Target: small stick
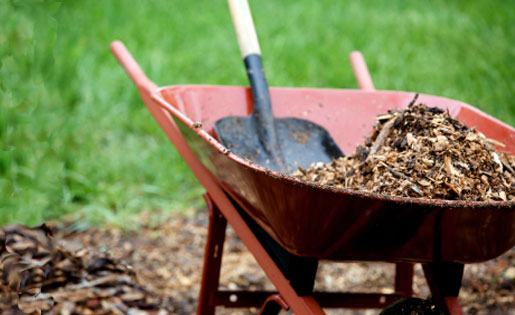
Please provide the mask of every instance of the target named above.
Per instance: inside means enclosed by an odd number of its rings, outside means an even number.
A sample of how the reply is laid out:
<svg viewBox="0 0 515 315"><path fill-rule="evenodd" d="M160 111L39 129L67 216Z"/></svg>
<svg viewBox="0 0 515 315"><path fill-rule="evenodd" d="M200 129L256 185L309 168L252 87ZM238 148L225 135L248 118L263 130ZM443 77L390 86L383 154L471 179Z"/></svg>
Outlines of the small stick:
<svg viewBox="0 0 515 315"><path fill-rule="evenodd" d="M371 148L369 154L370 158L370 154L374 154L381 148L385 141L387 137L388 137L397 117L395 116L391 118L383 125L383 127L381 131L374 142ZM408 107L411 107L416 101L418 99L419 93L416 93L413 99L409 104ZM401 118L402 117L405 111L401 114ZM368 157L367 160L369 159Z"/></svg>
<svg viewBox="0 0 515 315"><path fill-rule="evenodd" d="M513 169L508 162L505 161L504 157L501 156L500 159L505 168L509 170L512 174L515 174L514 170Z"/></svg>
<svg viewBox="0 0 515 315"><path fill-rule="evenodd" d="M387 170L396 176L403 179L407 180L410 184L413 191L422 196L423 194L423 193L417 185L412 182L410 178L406 175L395 170L383 162L379 163L384 166Z"/></svg>
<svg viewBox="0 0 515 315"><path fill-rule="evenodd" d="M382 146L386 140L387 136L388 137L393 126L397 116L395 116L391 118L383 125L383 127L375 140L369 152L367 159L369 159L369 158L371 154L375 154Z"/></svg>
<svg viewBox="0 0 515 315"><path fill-rule="evenodd" d="M486 141L502 148L505 148L506 146L505 144L501 142L494 139L488 138L486 138Z"/></svg>
<svg viewBox="0 0 515 315"><path fill-rule="evenodd" d="M418 99L419 93L416 93L413 99L408 105L408 107L412 107L410 106L414 105L415 101Z"/></svg>
<svg viewBox="0 0 515 315"><path fill-rule="evenodd" d="M306 175L306 170L300 166L298 166L298 171L299 171L303 174L301 175Z"/></svg>
<svg viewBox="0 0 515 315"><path fill-rule="evenodd" d="M409 177L406 175L395 170L383 162L381 162L381 166L382 165L390 172L398 177L405 179L409 181L411 181Z"/></svg>

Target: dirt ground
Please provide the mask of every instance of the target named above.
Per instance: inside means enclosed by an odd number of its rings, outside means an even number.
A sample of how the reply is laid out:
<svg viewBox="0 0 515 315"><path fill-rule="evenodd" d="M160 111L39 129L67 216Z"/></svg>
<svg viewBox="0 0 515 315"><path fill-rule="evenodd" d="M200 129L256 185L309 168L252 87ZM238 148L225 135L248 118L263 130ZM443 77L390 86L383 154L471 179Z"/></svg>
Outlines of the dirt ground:
<svg viewBox="0 0 515 315"><path fill-rule="evenodd" d="M163 298L164 302L170 305L175 314L193 314L196 308L202 267L204 246L207 229L207 216L205 211L201 211L191 218L177 217L170 218L158 226L146 228L137 234L131 233L127 234L118 229L98 230L90 230L67 237L81 242L90 247L108 252L115 258L120 259L133 266L143 286ZM460 298L465 314L506 314L515 311L515 248L496 259L483 263L466 266ZM322 262L317 273L316 290L337 290L392 293L394 265L383 263L344 263ZM221 287L228 289L274 289L253 258L229 226L227 233L222 265ZM416 265L416 276L414 284L415 295L425 299L430 295L420 265ZM344 311L327 310L332 314L377 314L378 310ZM254 310L250 311L218 309L216 314L247 314L258 313Z"/></svg>
<svg viewBox="0 0 515 315"><path fill-rule="evenodd" d="M130 265L136 276L134 281L152 295L162 308L159 312L154 311L150 314L194 314L196 309L207 228L207 218L206 211L201 211L190 217L174 216L156 221L156 214L142 219L145 227L137 232L125 232L121 229L109 227L100 229L91 229L72 232L73 226L59 229L54 237L76 248L83 248L101 257L111 257L116 263L110 265ZM460 298L465 314L506 314L515 312L515 248L496 259L483 263L466 266ZM394 264L381 263L345 263L321 262L317 274L315 290L375 292L392 293ZM274 289L253 258L231 228L228 227L222 265L221 287L227 289ZM421 267L417 264L414 285L415 296L427 298L430 294L424 279ZM380 310L327 310L328 314L378 314ZM257 310L227 309L217 309L217 314L257 314ZM2 294L0 289L0 302L6 301L6 291ZM58 292L66 294L68 284ZM133 314L148 314L138 311ZM85 304L91 304L91 298Z"/></svg>

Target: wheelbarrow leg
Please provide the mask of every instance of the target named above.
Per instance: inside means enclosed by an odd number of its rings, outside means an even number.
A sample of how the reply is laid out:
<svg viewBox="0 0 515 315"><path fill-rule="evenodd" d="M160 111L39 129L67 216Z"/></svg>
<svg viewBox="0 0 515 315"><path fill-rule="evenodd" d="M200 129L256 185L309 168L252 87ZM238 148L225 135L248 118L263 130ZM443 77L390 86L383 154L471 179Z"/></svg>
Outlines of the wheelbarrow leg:
<svg viewBox="0 0 515 315"><path fill-rule="evenodd" d="M286 310L290 309L289 308L287 304L282 297L278 294L275 294L268 297L261 308L259 315L274 315L278 314L281 310L281 309Z"/></svg>
<svg viewBox="0 0 515 315"><path fill-rule="evenodd" d="M462 315L463 313L460 305L458 301L459 292L463 275L464 265L457 263L430 263L422 265L426 279L431 291L434 303L438 305L446 314L455 315Z"/></svg>
<svg viewBox="0 0 515 315"><path fill-rule="evenodd" d="M413 296L413 283L414 265L407 263L396 263L395 282L395 293L401 293L404 298ZM370 91L374 91L375 88L368 69L363 55L358 51L353 51L350 55L351 64L359 86L361 90Z"/></svg>
<svg viewBox="0 0 515 315"><path fill-rule="evenodd" d="M408 263L396 263L395 274L395 292L400 294L405 298L413 296L413 282L414 268L414 264Z"/></svg>
<svg viewBox="0 0 515 315"><path fill-rule="evenodd" d="M209 214L209 222L207 238L205 250L202 277L197 314L202 315L211 315L215 314L215 305L211 302L211 298L218 290L222 257L225 234L227 224L226 220L216 206L208 196L204 194L204 198L206 202Z"/></svg>

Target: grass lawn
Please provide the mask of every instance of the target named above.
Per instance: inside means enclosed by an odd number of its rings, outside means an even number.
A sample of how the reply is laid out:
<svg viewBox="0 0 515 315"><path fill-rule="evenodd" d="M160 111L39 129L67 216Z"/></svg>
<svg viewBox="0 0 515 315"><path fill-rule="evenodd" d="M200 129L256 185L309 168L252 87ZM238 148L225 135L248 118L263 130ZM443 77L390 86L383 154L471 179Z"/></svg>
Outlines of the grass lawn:
<svg viewBox="0 0 515 315"><path fill-rule="evenodd" d="M0 225L15 222L31 224L69 214L86 223L109 222L126 226L135 223L132 214L145 210L183 210L202 207L200 195L202 189L142 104L134 87L109 51L109 43L116 38L124 41L150 78L160 85L193 83L239 85L247 85L226 1L157 0L153 1L62 1L0 1L0 153ZM357 88L348 60L349 52L357 49L364 53L377 89L416 91L463 100L512 125L515 121L515 26L515 1L471 1L257 1L253 0L251 5L264 56L264 62L270 86Z"/></svg>

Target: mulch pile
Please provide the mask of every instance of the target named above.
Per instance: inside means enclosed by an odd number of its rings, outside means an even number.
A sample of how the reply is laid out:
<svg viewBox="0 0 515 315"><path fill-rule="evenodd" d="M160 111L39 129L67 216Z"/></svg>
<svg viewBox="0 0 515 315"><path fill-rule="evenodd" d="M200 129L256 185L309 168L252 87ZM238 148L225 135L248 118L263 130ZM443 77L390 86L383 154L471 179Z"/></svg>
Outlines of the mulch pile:
<svg viewBox="0 0 515 315"><path fill-rule="evenodd" d="M449 112L436 107L428 107L423 104L415 104L416 97L405 110L391 110L387 113L378 117L372 133L366 139L364 146L358 146L354 154L340 158L328 164L315 163L307 169L300 168L293 175L304 180L340 188L347 188L385 195L434 199L481 201L515 200L515 157L497 151L494 146L505 147L502 143L485 137L482 133L450 117Z"/></svg>
<svg viewBox="0 0 515 315"><path fill-rule="evenodd" d="M62 222L52 238L49 228L42 226L31 228L13 226L1 228L0 262L7 261L6 257L17 258L20 263L15 267L9 267L3 262L0 268L0 278L4 281L0 288L0 314L25 314L18 310L18 305L27 312L40 308L49 314L194 314L197 306L207 228L207 215L204 210L189 217L150 214L141 218L143 226L138 232L129 232L113 227L77 231L73 225L63 227ZM481 264L466 265L459 299L465 314L509 314L515 310L515 248L499 257ZM346 263L320 262L314 290L374 292L391 293L394 281L394 265L383 263ZM224 289L239 290L274 290L272 285L230 226L227 231L223 257L220 286ZM414 290L415 296L426 299L430 294L421 269L418 263L415 268ZM328 310L327 314L378 314L381 310ZM257 314L258 310L232 309L219 309L216 314ZM38 277L41 269L47 277Z"/></svg>
<svg viewBox="0 0 515 315"><path fill-rule="evenodd" d="M153 296L137 283L136 275L132 268L117 261L106 255L98 256L93 254L81 244L66 243L55 240L51 229L45 224L31 228L17 225L8 226L0 229L0 273L2 282L0 304L1 314L40 314L42 310L49 314L167 314L160 300Z"/></svg>

